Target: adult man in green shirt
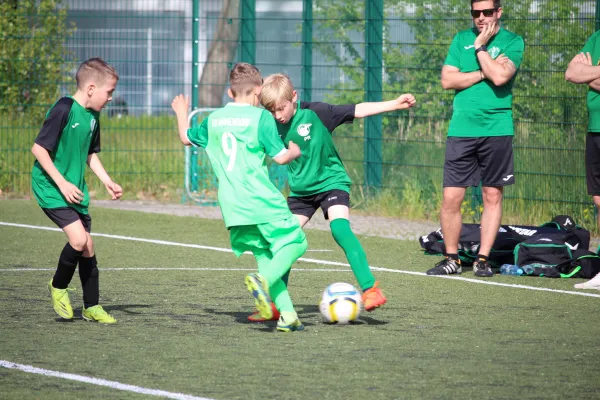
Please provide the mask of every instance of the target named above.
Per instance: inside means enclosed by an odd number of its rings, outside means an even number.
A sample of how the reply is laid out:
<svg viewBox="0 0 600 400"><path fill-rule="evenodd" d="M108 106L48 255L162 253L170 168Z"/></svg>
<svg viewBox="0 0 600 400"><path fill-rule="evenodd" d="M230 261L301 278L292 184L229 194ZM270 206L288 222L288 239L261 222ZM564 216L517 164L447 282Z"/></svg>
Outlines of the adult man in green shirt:
<svg viewBox="0 0 600 400"><path fill-rule="evenodd" d="M586 138L586 175L588 194L592 196L596 207L600 207L600 64L600 31L596 31L588 40L581 51L571 61L565 74L566 80L578 84L587 84L589 88L587 95L588 121L588 134Z"/></svg>
<svg viewBox="0 0 600 400"><path fill-rule="evenodd" d="M447 90L452 89L456 91L453 106L453 113L449 128L444 168L443 201L440 216L446 251L445 258L428 271L429 275L461 274L462 270L458 256L458 243L462 226L460 207L465 195L466 187L482 185L484 208L481 221L481 241L477 258L473 266L475 276L492 278L493 274L488 258L501 222L503 187L514 183L512 140L514 133L512 114L512 88L515 75L522 61L524 45L521 37L500 27L499 21L502 15L500 0L471 0L471 11L474 27L456 34L453 40L441 74L442 87Z"/></svg>
<svg viewBox="0 0 600 400"><path fill-rule="evenodd" d="M578 84L587 84L589 88L587 95L588 121L588 133L586 139L586 150L585 154L586 170L586 177L588 194L592 196L596 208L600 207L600 31L597 31L588 39L581 52L574 57L569 64L565 76L566 80ZM587 282L575 285L576 288L591 288L600 289L600 275ZM598 222L600 226L600 214Z"/></svg>

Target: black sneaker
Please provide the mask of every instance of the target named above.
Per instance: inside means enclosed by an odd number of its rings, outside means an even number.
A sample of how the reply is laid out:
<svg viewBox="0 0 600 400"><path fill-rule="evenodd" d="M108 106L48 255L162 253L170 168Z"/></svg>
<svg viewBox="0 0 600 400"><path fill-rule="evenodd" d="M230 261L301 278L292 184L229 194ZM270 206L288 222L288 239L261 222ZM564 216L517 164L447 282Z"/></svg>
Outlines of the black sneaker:
<svg viewBox="0 0 600 400"><path fill-rule="evenodd" d="M473 263L473 271L475 276L480 277L492 277L494 276L494 272L492 271L491 266L488 261L486 261L479 259Z"/></svg>
<svg viewBox="0 0 600 400"><path fill-rule="evenodd" d="M444 258L443 260L438 263L432 268L427 271L427 275L440 275L461 274L462 272L462 268L459 262L448 258Z"/></svg>

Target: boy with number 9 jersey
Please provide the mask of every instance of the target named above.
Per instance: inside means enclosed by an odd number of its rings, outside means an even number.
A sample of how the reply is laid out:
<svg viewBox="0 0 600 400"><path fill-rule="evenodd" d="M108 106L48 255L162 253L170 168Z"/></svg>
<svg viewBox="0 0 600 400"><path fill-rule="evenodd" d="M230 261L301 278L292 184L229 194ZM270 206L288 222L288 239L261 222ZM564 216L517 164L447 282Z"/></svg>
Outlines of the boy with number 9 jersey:
<svg viewBox="0 0 600 400"><path fill-rule="evenodd" d="M247 63L237 63L230 73L230 87L227 94L235 101L213 112L197 127L189 129L187 120L189 100L182 95L177 96L172 103L178 122L179 136L184 145L190 145L205 148L219 182L218 200L226 226L230 232L232 250L238 257L246 251L253 252L258 264L258 273L249 274L245 279L246 286L254 298L256 307L263 318L272 319L275 313L280 314L276 330L285 332L302 330L303 326L299 320L286 286L281 279L290 270L292 265L307 249L306 238L296 219L292 215L283 196L270 181L264 158L268 154L277 164L287 164L301 155L298 146L291 143L287 150L278 134L274 119L266 110L258 108L262 81L261 75L257 68ZM273 299L276 310L270 305Z"/></svg>

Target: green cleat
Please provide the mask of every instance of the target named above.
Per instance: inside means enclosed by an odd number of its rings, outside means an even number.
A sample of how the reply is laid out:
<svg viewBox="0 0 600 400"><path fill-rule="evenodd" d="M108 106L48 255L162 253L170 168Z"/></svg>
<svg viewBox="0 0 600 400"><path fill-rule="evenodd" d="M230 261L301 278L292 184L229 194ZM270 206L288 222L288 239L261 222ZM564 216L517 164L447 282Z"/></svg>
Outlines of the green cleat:
<svg viewBox="0 0 600 400"><path fill-rule="evenodd" d="M266 280L259 273L253 273L246 276L245 281L246 286L255 300L256 309L257 309L261 317L267 320L271 319L273 315L273 311L271 305L271 300Z"/></svg>
<svg viewBox="0 0 600 400"><path fill-rule="evenodd" d="M287 332L300 331L304 330L304 326L300 321L299 319L294 319L291 323L287 323L284 319L283 314L278 321L277 326L277 331L283 332Z"/></svg>
<svg viewBox="0 0 600 400"><path fill-rule="evenodd" d="M52 305L55 311L61 318L66 319L73 319L73 312L69 297L68 291L74 290L70 288L64 289L57 289L52 286L53 279L51 279L48 284L48 289L51 299Z"/></svg>
<svg viewBox="0 0 600 400"><path fill-rule="evenodd" d="M82 309L82 317L86 320L92 322L97 322L107 324L112 324L117 322L116 319L106 312L100 305L96 305L91 307L87 309L84 306Z"/></svg>

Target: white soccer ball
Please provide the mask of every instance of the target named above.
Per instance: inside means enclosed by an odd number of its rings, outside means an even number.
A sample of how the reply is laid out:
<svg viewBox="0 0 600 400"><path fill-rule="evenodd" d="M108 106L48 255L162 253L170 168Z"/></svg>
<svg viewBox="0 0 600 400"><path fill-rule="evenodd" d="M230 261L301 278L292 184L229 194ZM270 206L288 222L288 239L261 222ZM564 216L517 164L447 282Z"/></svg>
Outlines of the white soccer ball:
<svg viewBox="0 0 600 400"><path fill-rule="evenodd" d="M331 323L346 324L357 319L362 309L362 298L360 292L351 284L338 282L328 286L323 293L320 305L320 310L325 321Z"/></svg>

